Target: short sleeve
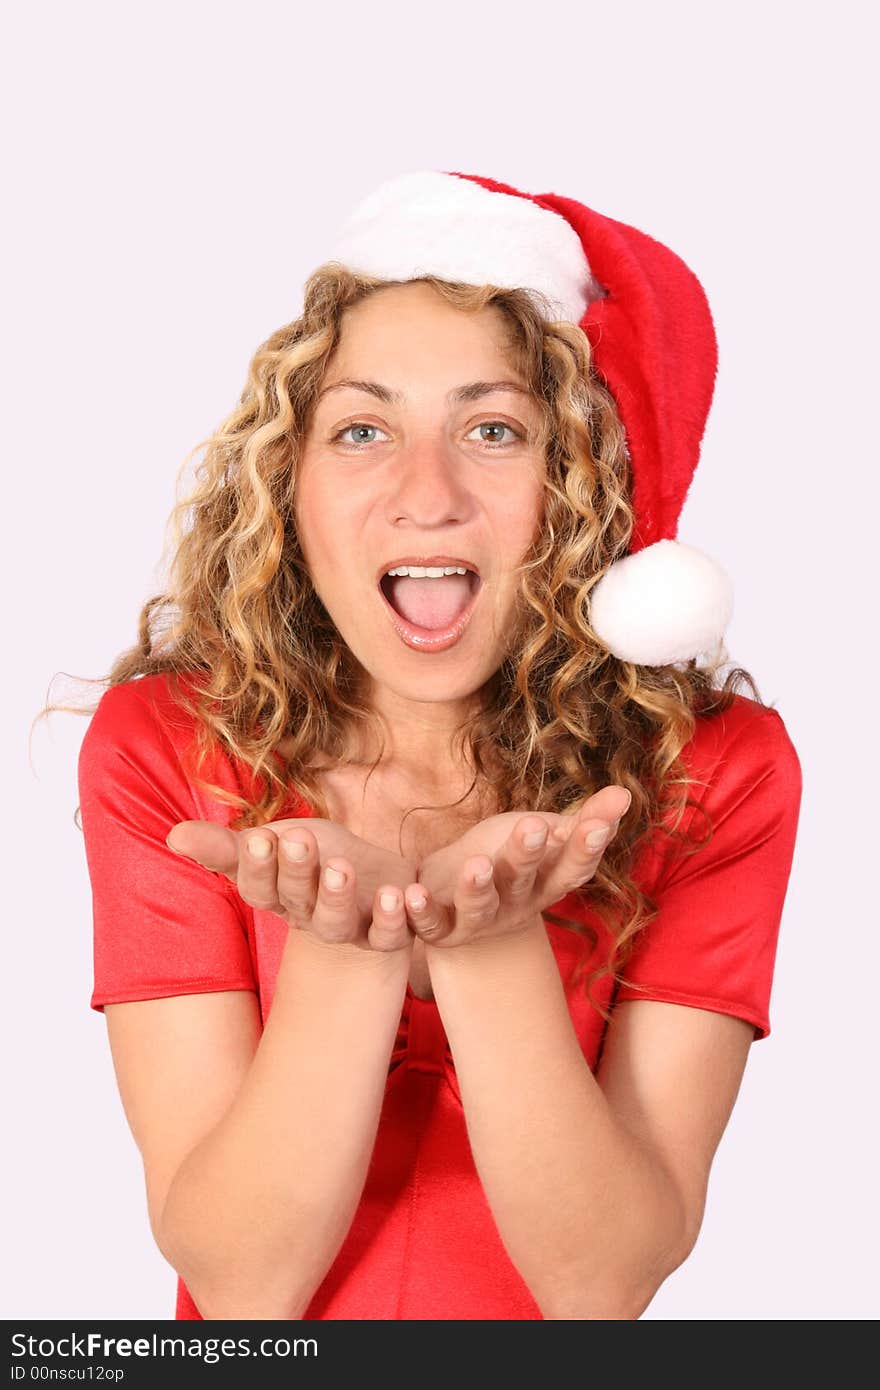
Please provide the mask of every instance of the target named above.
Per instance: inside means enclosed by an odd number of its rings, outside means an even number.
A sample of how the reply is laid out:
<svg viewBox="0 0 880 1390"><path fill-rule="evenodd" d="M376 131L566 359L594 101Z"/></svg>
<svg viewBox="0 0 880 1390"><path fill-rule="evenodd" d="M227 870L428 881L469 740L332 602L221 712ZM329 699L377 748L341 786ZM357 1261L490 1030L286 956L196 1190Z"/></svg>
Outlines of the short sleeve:
<svg viewBox="0 0 880 1390"><path fill-rule="evenodd" d="M648 998L735 1015L755 1025L754 1042L770 1034L769 1006L781 919L792 866L802 791L802 771L797 753L779 713L739 696L738 713L729 720L727 733L705 737L694 761L702 783L690 791L711 818L715 830L707 845L691 854L680 855L652 894L660 910L636 938L632 954L619 973L640 988L618 987L617 1000ZM701 841L709 830L703 817L697 812L690 822L689 839Z"/></svg>
<svg viewBox="0 0 880 1390"><path fill-rule="evenodd" d="M138 692L138 681L111 687L103 694L84 736L77 763L80 811L93 904L94 987L89 1007L101 1012L104 1004L220 990L257 989L245 923L231 881L174 852L164 842L172 826L182 820L211 818L197 801L157 707Z"/></svg>

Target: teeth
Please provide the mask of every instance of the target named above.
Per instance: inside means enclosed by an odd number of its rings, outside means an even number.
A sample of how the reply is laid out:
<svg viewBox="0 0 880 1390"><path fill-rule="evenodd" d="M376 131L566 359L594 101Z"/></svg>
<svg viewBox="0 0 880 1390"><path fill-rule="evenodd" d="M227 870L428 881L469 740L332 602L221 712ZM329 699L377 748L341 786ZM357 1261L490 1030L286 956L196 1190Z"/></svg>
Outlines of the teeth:
<svg viewBox="0 0 880 1390"><path fill-rule="evenodd" d="M418 578L438 578L453 574L464 574L468 572L466 568L453 566L441 567L400 566L387 572L392 576L406 576Z"/></svg>

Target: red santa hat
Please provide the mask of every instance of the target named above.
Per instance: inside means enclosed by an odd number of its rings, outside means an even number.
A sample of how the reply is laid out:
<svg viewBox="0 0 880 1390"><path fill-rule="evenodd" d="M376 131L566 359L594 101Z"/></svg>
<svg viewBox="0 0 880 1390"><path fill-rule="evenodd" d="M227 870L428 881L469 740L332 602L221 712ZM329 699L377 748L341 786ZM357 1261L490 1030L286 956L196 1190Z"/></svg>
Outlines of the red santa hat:
<svg viewBox="0 0 880 1390"><path fill-rule="evenodd" d="M403 281L427 274L461 282L538 291L557 319L579 325L590 342L594 367L616 401L631 460L635 522L628 553L613 563L590 593L590 623L609 652L635 665L658 666L718 655L732 612L732 585L722 566L703 552L675 540L678 521L698 460L717 369L717 342L706 296L696 276L675 253L643 232L556 194L532 195L491 179L457 172L418 171L384 182L354 209L325 258L378 278Z"/></svg>

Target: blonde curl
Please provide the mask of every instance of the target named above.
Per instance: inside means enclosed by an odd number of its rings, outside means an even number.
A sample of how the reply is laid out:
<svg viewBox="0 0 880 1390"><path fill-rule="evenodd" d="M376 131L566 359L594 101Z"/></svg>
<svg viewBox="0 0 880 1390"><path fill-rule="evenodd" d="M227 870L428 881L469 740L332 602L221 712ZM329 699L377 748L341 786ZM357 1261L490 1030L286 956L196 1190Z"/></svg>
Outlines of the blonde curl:
<svg viewBox="0 0 880 1390"><path fill-rule="evenodd" d="M539 441L546 461L543 522L539 535L520 565L513 642L476 708L455 731L455 748L477 781L491 782L494 811L571 811L610 782L629 789L633 800L594 877L578 894L612 932L613 954L587 977L587 991L607 1023L611 1014L592 997L592 984L607 972L620 982L635 939L660 910L630 877L638 849L658 831L681 853L692 853L710 840L689 841L678 830L689 808L697 808L681 753L700 719L728 710L741 683L763 704L750 673L735 667L719 685L725 650L709 668L692 661L663 667L639 667L611 655L590 627L590 592L612 563L626 554L634 524L629 456L615 402L592 365L590 343L581 328L554 320L534 293L423 277L444 299L467 314L495 305L510 326L510 358L540 405ZM176 701L196 720L194 776L221 801L236 807L235 830L275 820L294 786L319 817L329 816L314 763L343 761L354 730L383 736L361 690L361 670L311 586L293 516L297 464L323 378L340 338L345 310L390 284L329 262L306 281L302 316L271 334L253 356L239 403L213 434L190 450L181 469L204 448L194 489L172 509L168 586L142 605L137 642L118 657L101 683L105 688L164 672ZM249 801L200 777L206 758L219 748L251 769L256 795ZM545 911L545 919L574 930L589 941L578 972L581 978L598 936L592 927ZM93 714L98 700L87 706L46 704L37 719L56 709Z"/></svg>

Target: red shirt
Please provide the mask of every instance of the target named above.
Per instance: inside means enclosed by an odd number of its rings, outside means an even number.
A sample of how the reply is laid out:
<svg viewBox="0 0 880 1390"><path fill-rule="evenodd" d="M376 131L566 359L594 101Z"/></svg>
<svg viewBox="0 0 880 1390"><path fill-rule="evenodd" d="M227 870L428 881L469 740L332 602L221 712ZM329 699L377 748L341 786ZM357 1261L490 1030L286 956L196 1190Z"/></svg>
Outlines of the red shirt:
<svg viewBox="0 0 880 1390"><path fill-rule="evenodd" d="M254 990L266 1024L288 927L278 915L249 907L228 879L170 851L164 841L172 825L191 818L229 823L236 811L191 783L181 759L192 738L192 723L171 697L165 676L151 676L106 690L83 738L78 767L81 814L93 898L94 984L90 1005L223 990ZM730 1014L754 1024L756 1041L770 1033L769 1004L780 922L792 862L802 790L800 761L779 714L741 695L724 715L701 719L683 757L697 784L690 793L710 814L716 830L706 849L670 859L668 837L656 835L640 849L633 876L659 905L659 914L641 932L623 973L642 988L613 988L608 976L592 988L606 1007L615 999L649 998ZM453 1061L437 1005L417 998L407 986L377 1137L362 1197L346 1239L303 1317L315 1319L537 1319L541 1312L502 1244L473 1162ZM606 1023L570 975L588 943L570 929L546 923L577 1036L591 1071L597 1067ZM599 935L587 972L609 955L611 940L600 919L570 894L551 909L593 926ZM252 788L249 771L219 752L202 775L246 796ZM201 1318L182 1280L178 1279L176 1318ZM690 809L678 830L702 840L706 823ZM311 814L294 791L277 818Z"/></svg>

